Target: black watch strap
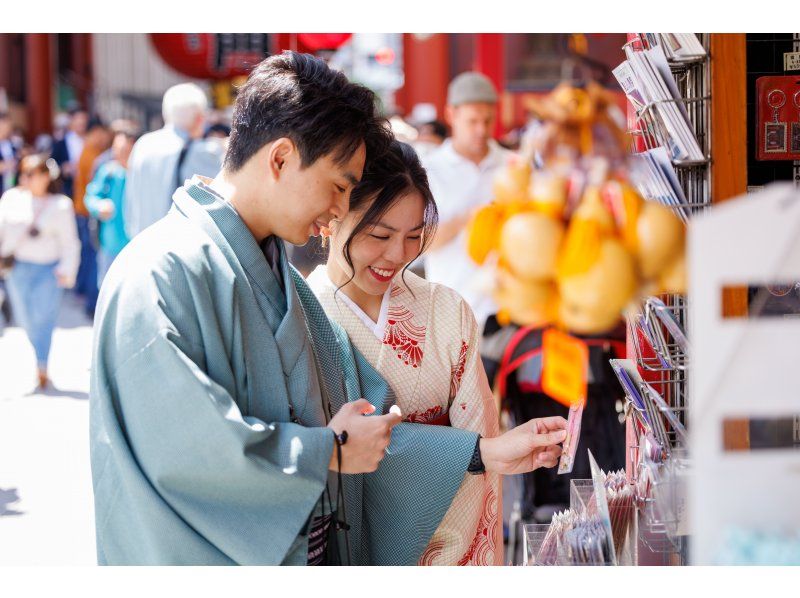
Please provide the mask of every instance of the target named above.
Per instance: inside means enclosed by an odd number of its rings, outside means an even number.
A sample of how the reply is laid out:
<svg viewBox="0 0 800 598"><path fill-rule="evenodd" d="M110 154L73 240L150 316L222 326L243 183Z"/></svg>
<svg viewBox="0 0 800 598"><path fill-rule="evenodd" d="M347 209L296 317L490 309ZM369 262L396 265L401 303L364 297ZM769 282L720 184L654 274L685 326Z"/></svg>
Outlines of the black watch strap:
<svg viewBox="0 0 800 598"><path fill-rule="evenodd" d="M480 474L485 472L485 468L482 459L480 449L480 444L481 436L479 435L477 439L474 451L468 467L467 472L471 474Z"/></svg>

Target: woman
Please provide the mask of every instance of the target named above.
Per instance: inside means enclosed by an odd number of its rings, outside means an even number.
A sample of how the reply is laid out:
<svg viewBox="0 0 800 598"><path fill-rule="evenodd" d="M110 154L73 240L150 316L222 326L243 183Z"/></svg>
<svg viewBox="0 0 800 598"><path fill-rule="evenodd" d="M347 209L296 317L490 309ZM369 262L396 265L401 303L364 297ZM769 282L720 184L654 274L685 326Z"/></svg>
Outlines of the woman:
<svg viewBox="0 0 800 598"><path fill-rule="evenodd" d="M0 200L0 256L14 258L14 263L7 279L7 288L15 317L26 333L35 350L38 369L38 389L47 387L47 365L52 336L64 288L71 288L74 284L79 261L80 249L72 203L66 196L55 193L55 185L58 178L58 168L54 161L40 155L33 155L24 158L19 166L24 185L7 191Z"/></svg>
<svg viewBox="0 0 800 598"><path fill-rule="evenodd" d="M438 215L425 172L411 146L395 141L385 159L380 160L351 193L349 214L340 222L331 222L330 237L331 246L327 263L313 271L308 281L328 315L345 329L354 345L384 377L394 391L405 421L437 425L451 425L490 437L498 435L498 414L478 353L479 332L471 309L454 290L425 281L405 268L423 252L435 230ZM502 564L503 547L499 517L500 481L496 473L467 474L446 515L420 559L420 565L485 565Z"/></svg>
<svg viewBox="0 0 800 598"><path fill-rule="evenodd" d="M100 221L99 239L100 245L97 255L98 268L97 285L99 289L111 264L129 241L124 226L124 201L128 162L136 137L128 132L118 132L115 136L112 145L112 159L100 166L92 182L87 186L84 202L89 215Z"/></svg>

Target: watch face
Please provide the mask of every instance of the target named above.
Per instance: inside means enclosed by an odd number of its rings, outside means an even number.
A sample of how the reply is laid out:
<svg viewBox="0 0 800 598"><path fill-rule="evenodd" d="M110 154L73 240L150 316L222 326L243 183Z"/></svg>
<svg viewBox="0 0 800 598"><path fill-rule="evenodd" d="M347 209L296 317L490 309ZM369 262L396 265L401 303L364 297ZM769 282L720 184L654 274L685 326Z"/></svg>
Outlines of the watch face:
<svg viewBox="0 0 800 598"><path fill-rule="evenodd" d="M796 284L790 284L788 285L767 285L768 291L774 296L778 297L782 297L787 295L795 288Z"/></svg>

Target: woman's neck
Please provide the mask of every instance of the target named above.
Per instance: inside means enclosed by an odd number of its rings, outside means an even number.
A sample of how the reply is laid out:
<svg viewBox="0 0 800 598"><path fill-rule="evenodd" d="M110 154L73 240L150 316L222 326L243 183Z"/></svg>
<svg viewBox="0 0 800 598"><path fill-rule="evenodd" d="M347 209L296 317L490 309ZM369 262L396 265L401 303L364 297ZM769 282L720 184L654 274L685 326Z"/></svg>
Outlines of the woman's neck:
<svg viewBox="0 0 800 598"><path fill-rule="evenodd" d="M334 260L329 258L327 265L327 271L329 279L333 282L336 287L341 287L339 292L343 293L361 309L366 314L376 323L379 318L383 299L382 295L377 296L366 293L359 288L354 282L350 281L350 274L344 272Z"/></svg>

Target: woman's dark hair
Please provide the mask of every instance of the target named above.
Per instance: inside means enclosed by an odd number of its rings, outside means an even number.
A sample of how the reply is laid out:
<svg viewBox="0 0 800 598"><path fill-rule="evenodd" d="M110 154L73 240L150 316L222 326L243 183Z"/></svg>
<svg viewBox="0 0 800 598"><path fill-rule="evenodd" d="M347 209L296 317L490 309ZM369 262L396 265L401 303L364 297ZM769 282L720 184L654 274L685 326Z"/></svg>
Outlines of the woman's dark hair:
<svg viewBox="0 0 800 598"><path fill-rule="evenodd" d="M410 145L394 140L381 156L373 160L365 170L361 180L352 191L350 198L350 212L363 213L342 247L343 255L349 266L354 271L350 250L353 240L367 228L378 223L385 214L400 198L413 191L419 192L423 200L424 227L422 237L423 241L416 259L427 249L435 233L438 223L438 210L429 186L427 175L415 151ZM404 277L408 264L404 268L401 276ZM351 281L352 277L341 288Z"/></svg>
<svg viewBox="0 0 800 598"><path fill-rule="evenodd" d="M289 138L297 145L303 167L311 166L318 158L332 153L335 161L340 165L350 159L364 141L368 160L381 154L391 140L385 121L377 114L375 94L366 87L350 82L342 73L329 68L325 62L310 55L287 51L281 54L270 56L256 66L246 82L238 92L234 108L230 138L224 165L230 171L237 171L267 143L283 137Z"/></svg>
<svg viewBox="0 0 800 598"><path fill-rule="evenodd" d="M23 157L20 163L19 171L21 175L26 175L37 172L47 174L50 180L47 190L48 193L53 194L59 193L61 190L60 169L53 159L44 154L34 154Z"/></svg>

